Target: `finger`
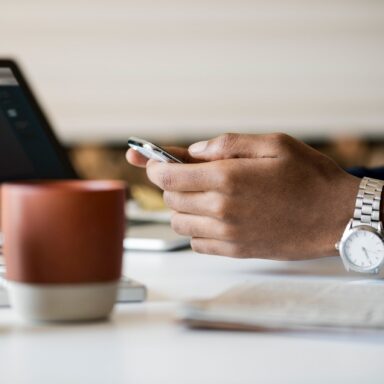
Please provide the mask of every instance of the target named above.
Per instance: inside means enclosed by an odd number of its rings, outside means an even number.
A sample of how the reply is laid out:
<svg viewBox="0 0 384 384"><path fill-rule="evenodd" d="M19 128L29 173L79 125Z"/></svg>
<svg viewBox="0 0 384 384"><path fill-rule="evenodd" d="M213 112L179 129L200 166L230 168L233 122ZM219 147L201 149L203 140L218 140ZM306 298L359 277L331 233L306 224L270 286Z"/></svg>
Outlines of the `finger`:
<svg viewBox="0 0 384 384"><path fill-rule="evenodd" d="M259 255L249 251L249 244L244 246L241 242L229 241L225 241L213 239L195 237L191 239L190 245L193 251L199 253L211 255L228 256L228 257L245 259L250 258L257 258L264 259L263 255Z"/></svg>
<svg viewBox="0 0 384 384"><path fill-rule="evenodd" d="M198 237L191 238L190 244L193 251L198 253L212 255L228 256L238 258L244 257L239 253L239 251L237 244L232 242L218 240L214 239L210 239Z"/></svg>
<svg viewBox="0 0 384 384"><path fill-rule="evenodd" d="M191 156L197 159L208 161L232 158L277 158L283 156L294 140L294 139L287 135L279 133L266 135L256 135L234 134L228 133L217 137L208 141L204 141L193 144L188 149Z"/></svg>
<svg viewBox="0 0 384 384"><path fill-rule="evenodd" d="M209 238L218 240L231 241L236 238L236 231L229 225L216 219L204 216L200 216L180 213L177 212L172 215L171 221L171 225L174 231L181 235L191 237Z"/></svg>
<svg viewBox="0 0 384 384"><path fill-rule="evenodd" d="M194 252L204 254L226 256L234 258L239 258L246 259L250 258L265 259L280 261L285 260L295 260L295 258L287 258L275 253L271 254L263 252L259 252L254 243L247 243L232 241L225 241L200 237L193 237L190 242L191 247Z"/></svg>
<svg viewBox="0 0 384 384"><path fill-rule="evenodd" d="M132 148L130 148L126 153L126 158L129 164L134 165L134 166L143 168L145 167L148 160L145 156L142 155L137 151Z"/></svg>
<svg viewBox="0 0 384 384"><path fill-rule="evenodd" d="M215 167L215 162L191 164L161 163L156 161L149 161L147 165L147 176L153 183L165 191L172 191L193 192L213 190L220 187L220 182L221 172L218 171L218 166Z"/></svg>
<svg viewBox="0 0 384 384"><path fill-rule="evenodd" d="M231 207L230 199L226 196L215 191L201 192L176 192L164 191L163 198L166 205L171 209L177 212L210 217L222 220L231 220L235 216L235 212Z"/></svg>

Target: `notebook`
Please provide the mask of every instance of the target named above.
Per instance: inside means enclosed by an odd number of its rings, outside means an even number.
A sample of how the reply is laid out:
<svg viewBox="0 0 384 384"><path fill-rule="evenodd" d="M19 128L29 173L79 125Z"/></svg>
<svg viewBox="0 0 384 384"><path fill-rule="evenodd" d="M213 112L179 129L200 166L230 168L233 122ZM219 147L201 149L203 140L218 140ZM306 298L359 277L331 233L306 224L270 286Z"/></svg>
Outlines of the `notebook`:
<svg viewBox="0 0 384 384"><path fill-rule="evenodd" d="M378 280L355 283L343 281L276 280L253 283L246 283L236 286L211 300L190 302L186 303L181 309L180 318L184 323L191 327L250 330L283 329L375 329L384 328L384 281Z"/></svg>

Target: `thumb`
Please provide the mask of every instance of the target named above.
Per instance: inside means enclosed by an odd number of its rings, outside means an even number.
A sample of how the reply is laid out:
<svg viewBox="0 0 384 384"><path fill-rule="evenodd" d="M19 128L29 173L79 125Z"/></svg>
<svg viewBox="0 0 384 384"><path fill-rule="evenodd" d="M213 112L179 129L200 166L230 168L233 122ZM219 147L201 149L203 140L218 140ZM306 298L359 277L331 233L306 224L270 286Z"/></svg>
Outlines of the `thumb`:
<svg viewBox="0 0 384 384"><path fill-rule="evenodd" d="M222 159L237 158L278 157L281 148L276 144L275 135L263 135L239 134L227 133L207 141L202 141L191 145L188 149L190 155L195 158L207 161L210 161Z"/></svg>

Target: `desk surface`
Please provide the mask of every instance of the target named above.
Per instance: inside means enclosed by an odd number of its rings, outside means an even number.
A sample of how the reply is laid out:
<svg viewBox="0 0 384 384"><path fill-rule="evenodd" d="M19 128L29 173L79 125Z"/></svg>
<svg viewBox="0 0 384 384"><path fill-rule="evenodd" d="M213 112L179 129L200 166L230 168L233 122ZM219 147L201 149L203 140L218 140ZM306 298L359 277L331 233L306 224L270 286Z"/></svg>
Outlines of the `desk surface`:
<svg viewBox="0 0 384 384"><path fill-rule="evenodd" d="M191 298L203 298L215 295L236 283L255 280L265 277L276 278L283 276L310 278L347 278L338 259L327 259L305 262L278 262L254 260L239 260L194 254L191 250L164 254L146 253L130 253L125 256L125 270L130 276L147 284L149 291L149 299L146 303L119 305L108 322L78 324L74 325L33 326L19 323L10 309L0 309L0 382L6 384L31 383L45 384L78 383L133 383L199 384L210 383L306 383L384 383L384 332L268 332L260 333L190 330L175 322L174 317L180 300Z"/></svg>

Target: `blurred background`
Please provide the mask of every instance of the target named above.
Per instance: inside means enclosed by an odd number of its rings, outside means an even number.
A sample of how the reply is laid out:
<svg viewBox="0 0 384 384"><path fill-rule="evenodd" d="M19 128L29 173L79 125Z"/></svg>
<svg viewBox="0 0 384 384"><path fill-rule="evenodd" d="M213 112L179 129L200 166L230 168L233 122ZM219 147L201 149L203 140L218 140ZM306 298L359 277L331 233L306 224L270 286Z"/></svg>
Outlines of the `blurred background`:
<svg viewBox="0 0 384 384"><path fill-rule="evenodd" d="M136 135L163 145L172 144L184 145L228 131L261 133L283 131L305 141L335 158L342 166L363 165L369 166L384 165L384 1L378 0L64 0L0 0L0 56L16 58L26 73L62 141L68 148L77 169L86 177L97 178L109 177L126 179L132 184L147 184L143 172L129 167L124 158L127 137Z"/></svg>

